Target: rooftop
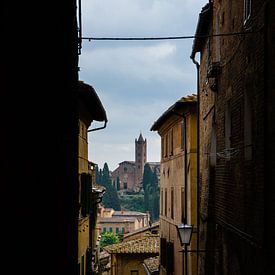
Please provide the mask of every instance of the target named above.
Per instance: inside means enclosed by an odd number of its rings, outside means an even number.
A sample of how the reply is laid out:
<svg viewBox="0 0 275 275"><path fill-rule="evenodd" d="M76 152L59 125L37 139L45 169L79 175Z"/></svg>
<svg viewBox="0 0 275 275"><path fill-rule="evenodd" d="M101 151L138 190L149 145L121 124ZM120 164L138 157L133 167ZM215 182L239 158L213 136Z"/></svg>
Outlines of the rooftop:
<svg viewBox="0 0 275 275"><path fill-rule="evenodd" d="M144 260L144 264L146 268L150 273L151 274L158 271L159 267L159 256L154 256L156 257L151 257Z"/></svg>
<svg viewBox="0 0 275 275"><path fill-rule="evenodd" d="M159 255L160 245L160 240L159 235L153 234L151 235L145 236L135 240L126 241L121 243L111 245L104 247L104 250L111 254L115 253L116 254L145 254L143 253L154 254Z"/></svg>
<svg viewBox="0 0 275 275"><path fill-rule="evenodd" d="M181 98L177 101L171 106L155 121L150 130L153 131L155 131L159 129L159 128L164 122L165 121L174 114L178 114L180 112L179 108L180 109L184 106L192 105L197 103L197 96L196 94L192 94Z"/></svg>

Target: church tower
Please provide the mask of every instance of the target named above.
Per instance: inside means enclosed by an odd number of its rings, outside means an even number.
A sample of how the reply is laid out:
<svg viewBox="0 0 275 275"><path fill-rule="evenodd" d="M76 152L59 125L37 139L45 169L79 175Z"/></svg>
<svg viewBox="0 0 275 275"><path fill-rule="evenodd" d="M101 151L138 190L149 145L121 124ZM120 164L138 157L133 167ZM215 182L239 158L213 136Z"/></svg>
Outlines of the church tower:
<svg viewBox="0 0 275 275"><path fill-rule="evenodd" d="M136 182L137 186L141 187L140 183L141 183L143 178L144 166L147 161L147 143L146 139L144 140L141 133L138 139L139 140L135 139L135 157L136 175Z"/></svg>

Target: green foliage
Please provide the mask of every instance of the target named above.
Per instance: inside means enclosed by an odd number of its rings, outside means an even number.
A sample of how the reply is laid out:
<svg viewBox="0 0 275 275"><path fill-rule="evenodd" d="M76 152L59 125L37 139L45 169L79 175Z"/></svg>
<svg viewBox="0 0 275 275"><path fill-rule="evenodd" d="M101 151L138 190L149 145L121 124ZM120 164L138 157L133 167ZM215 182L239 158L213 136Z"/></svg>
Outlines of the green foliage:
<svg viewBox="0 0 275 275"><path fill-rule="evenodd" d="M141 194L134 194L130 195L124 195L120 197L120 203L122 208L127 210L132 211L144 212L144 196Z"/></svg>
<svg viewBox="0 0 275 275"><path fill-rule="evenodd" d="M155 221L159 219L159 206L160 192L158 184L158 180L157 175L155 170L154 173L147 162L144 167L143 183L144 195L144 209L145 211L149 211L151 216L152 221Z"/></svg>
<svg viewBox="0 0 275 275"><path fill-rule="evenodd" d="M103 232L102 234L101 232L100 247L101 248L102 248L108 245L115 244L119 242L120 240L120 238L117 234L116 236L113 232Z"/></svg>
<svg viewBox="0 0 275 275"><path fill-rule="evenodd" d="M116 188L112 185L112 181L110 176L110 172L107 163L104 163L104 165L103 170L99 169L96 170L96 175L97 183L105 187L107 189L106 190L103 196L102 202L105 208L112 208L117 211L121 210L120 202L119 199Z"/></svg>

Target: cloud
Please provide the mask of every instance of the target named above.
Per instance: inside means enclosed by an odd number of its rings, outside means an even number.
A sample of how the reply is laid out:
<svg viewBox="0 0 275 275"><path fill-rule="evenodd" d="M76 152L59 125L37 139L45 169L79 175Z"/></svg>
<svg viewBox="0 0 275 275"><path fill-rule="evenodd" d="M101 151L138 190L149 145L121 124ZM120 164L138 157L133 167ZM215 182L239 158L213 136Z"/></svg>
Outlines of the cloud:
<svg viewBox="0 0 275 275"><path fill-rule="evenodd" d="M84 52L81 57L81 70L85 70L91 73L101 74L108 78L110 75L113 79L114 76L126 79L127 80L132 79L144 81L183 81L185 77L183 69L180 65L172 61L176 59L177 51L178 51L177 46L171 43L161 42L157 44L149 46L144 45L124 46L112 48L96 48L87 52Z"/></svg>
<svg viewBox="0 0 275 275"><path fill-rule="evenodd" d="M148 161L160 161L160 136L155 132L150 131L151 126L158 117L177 100L181 97L196 92L196 69L189 57L192 49L192 39L186 40L131 41L91 41L83 40L82 47L82 52L79 58L80 74L80 79L93 86L97 92L107 113L108 123L105 129L89 133L89 159L97 163L101 168L106 161L111 170L115 169L119 162L126 160L134 160L134 140L139 137L140 130L147 141ZM195 33L199 13L207 1L197 0L97 0L82 0L82 32L84 37L147 37L191 35ZM93 122L91 128L103 125Z"/></svg>
<svg viewBox="0 0 275 275"><path fill-rule="evenodd" d="M142 35L177 34L188 31L189 32L195 31L194 25L197 19L198 13L205 1L199 0L130 0L118 0L114 1L106 0L90 0L88 1L83 1L82 8L83 33L86 35L99 36L114 35L118 36L123 35ZM196 17L194 17L194 10L197 10Z"/></svg>

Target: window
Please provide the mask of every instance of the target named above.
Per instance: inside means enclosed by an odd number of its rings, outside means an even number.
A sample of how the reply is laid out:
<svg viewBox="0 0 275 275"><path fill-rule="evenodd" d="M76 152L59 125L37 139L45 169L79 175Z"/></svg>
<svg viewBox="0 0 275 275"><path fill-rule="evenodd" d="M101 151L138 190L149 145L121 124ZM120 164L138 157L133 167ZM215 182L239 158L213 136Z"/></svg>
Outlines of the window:
<svg viewBox="0 0 275 275"><path fill-rule="evenodd" d="M166 270L167 262L167 251L166 238L160 238L160 263Z"/></svg>
<svg viewBox="0 0 275 275"><path fill-rule="evenodd" d="M169 144L170 150L169 155L172 156L173 154L173 129L171 129L169 133Z"/></svg>
<svg viewBox="0 0 275 275"><path fill-rule="evenodd" d="M164 204L165 202L165 208L164 209L165 213L164 213L166 217L167 215L167 190L165 187L165 199Z"/></svg>
<svg viewBox="0 0 275 275"><path fill-rule="evenodd" d="M105 226L103 229L103 233L107 231Z"/></svg>
<svg viewBox="0 0 275 275"><path fill-rule="evenodd" d="M164 155L164 137L161 137L161 156L163 159Z"/></svg>
<svg viewBox="0 0 275 275"><path fill-rule="evenodd" d="M167 157L168 153L168 137L166 133L165 137L164 142L165 140L165 146L164 151L165 149L164 153L164 157Z"/></svg>
<svg viewBox="0 0 275 275"><path fill-rule="evenodd" d="M125 231L125 228L123 226L121 231L123 235Z"/></svg>
<svg viewBox="0 0 275 275"><path fill-rule="evenodd" d="M124 172L127 172L127 167L124 167Z"/></svg>
<svg viewBox="0 0 275 275"><path fill-rule="evenodd" d="M182 208L181 219L182 223L184 222L185 212L184 214L185 206L185 196L184 189L182 186L181 191L181 210Z"/></svg>
<svg viewBox="0 0 275 275"><path fill-rule="evenodd" d="M131 270L131 275L138 275L139 274L138 270Z"/></svg>
<svg viewBox="0 0 275 275"><path fill-rule="evenodd" d="M171 219L174 219L174 189L172 186L171 191L171 203L170 201L171 205Z"/></svg>
<svg viewBox="0 0 275 275"><path fill-rule="evenodd" d="M163 215L163 189L161 189L161 215Z"/></svg>
<svg viewBox="0 0 275 275"><path fill-rule="evenodd" d="M216 165L216 142L217 144L216 137L216 124L214 123L212 123L211 137L210 150L210 165L211 167L215 167Z"/></svg>
<svg viewBox="0 0 275 275"><path fill-rule="evenodd" d="M171 242L167 242L167 255L169 255L169 257L167 257L167 263L166 274L174 274L174 244Z"/></svg>
<svg viewBox="0 0 275 275"><path fill-rule="evenodd" d="M116 234L120 233L119 232L119 228L116 228Z"/></svg>
<svg viewBox="0 0 275 275"><path fill-rule="evenodd" d="M112 232L113 230L111 226L109 229L109 232Z"/></svg>
<svg viewBox="0 0 275 275"><path fill-rule="evenodd" d="M244 0L244 24L248 21L251 15L252 5L252 0Z"/></svg>
<svg viewBox="0 0 275 275"><path fill-rule="evenodd" d="M251 160L252 158L252 109L251 98L246 90L244 97L244 154L245 160Z"/></svg>
<svg viewBox="0 0 275 275"><path fill-rule="evenodd" d="M181 149L184 150L185 150L185 146L186 132L185 124L185 120L183 118L181 126L181 133L182 137L181 142Z"/></svg>
<svg viewBox="0 0 275 275"><path fill-rule="evenodd" d="M124 189L127 189L127 182L124 182L123 185Z"/></svg>
<svg viewBox="0 0 275 275"><path fill-rule="evenodd" d="M82 275L86 274L83 272L85 272L85 268L84 255L82 255L81 258L81 275Z"/></svg>
<svg viewBox="0 0 275 275"><path fill-rule="evenodd" d="M229 99L226 103L225 110L225 117L224 121L225 125L224 124L225 130L225 148L230 148L231 146L231 131L232 127L231 122L231 103Z"/></svg>

